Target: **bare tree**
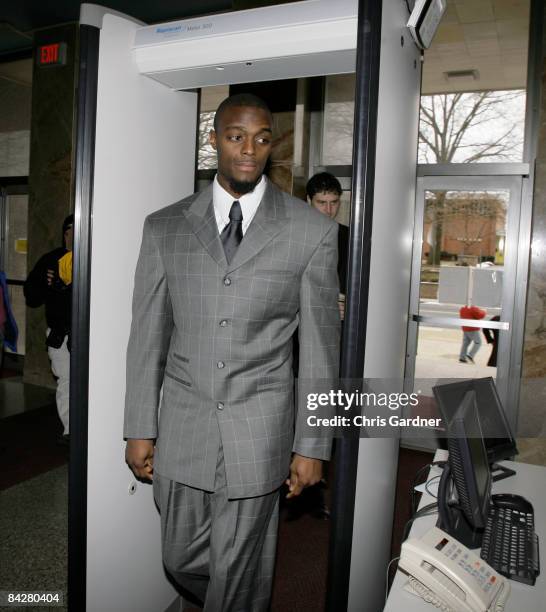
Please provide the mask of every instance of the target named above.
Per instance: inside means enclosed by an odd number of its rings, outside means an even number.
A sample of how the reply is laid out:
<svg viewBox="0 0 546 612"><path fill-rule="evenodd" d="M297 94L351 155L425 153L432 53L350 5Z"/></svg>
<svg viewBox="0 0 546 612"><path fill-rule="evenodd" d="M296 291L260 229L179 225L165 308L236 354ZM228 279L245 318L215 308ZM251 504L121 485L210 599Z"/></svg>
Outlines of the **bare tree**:
<svg viewBox="0 0 546 612"><path fill-rule="evenodd" d="M424 163L457 163L494 162L520 160L523 141L523 128L525 91L498 91L470 92L425 96L421 97L421 110L419 130L419 162ZM435 192L433 208L429 209L432 225L432 247L429 252L428 264L439 265L446 203L445 192Z"/></svg>
<svg viewBox="0 0 546 612"><path fill-rule="evenodd" d="M427 163L460 163L509 161L517 158L521 159L521 150L523 138L523 125L525 92L520 90L514 91L499 91L469 92L423 96L421 100L421 111L419 131L419 145L420 161Z"/></svg>

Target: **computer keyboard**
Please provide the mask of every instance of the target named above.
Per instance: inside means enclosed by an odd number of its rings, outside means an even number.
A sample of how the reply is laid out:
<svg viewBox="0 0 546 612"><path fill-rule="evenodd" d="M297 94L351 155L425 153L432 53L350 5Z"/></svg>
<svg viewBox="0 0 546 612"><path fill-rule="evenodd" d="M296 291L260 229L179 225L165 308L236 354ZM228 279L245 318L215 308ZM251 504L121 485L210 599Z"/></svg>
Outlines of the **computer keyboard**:
<svg viewBox="0 0 546 612"><path fill-rule="evenodd" d="M532 505L525 498L514 495L501 494L492 496L491 503L482 541L481 556L493 569L510 579L531 585L535 584L536 578L540 572L538 538L534 528L534 513Z"/></svg>

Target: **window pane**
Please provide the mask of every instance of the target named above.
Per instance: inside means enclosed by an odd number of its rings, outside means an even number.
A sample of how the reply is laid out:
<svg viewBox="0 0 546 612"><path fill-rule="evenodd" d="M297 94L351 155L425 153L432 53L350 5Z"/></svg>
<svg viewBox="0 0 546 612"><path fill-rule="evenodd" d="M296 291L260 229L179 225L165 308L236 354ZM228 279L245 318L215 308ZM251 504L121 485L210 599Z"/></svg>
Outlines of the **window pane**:
<svg viewBox="0 0 546 612"><path fill-rule="evenodd" d="M7 211L7 245L6 254L7 258L4 272L9 280L25 280L27 273L27 226L28 204L28 195L10 195L6 197Z"/></svg>
<svg viewBox="0 0 546 612"><path fill-rule="evenodd" d="M425 191L425 208L421 257L419 311L422 316L438 316L457 319L462 317L461 308L470 304L484 311L483 317L498 321L501 315L509 192L502 190L474 191L457 190ZM469 346L461 329L436 327L419 324L418 345L415 366L415 378L456 378L496 376L497 355L496 348L497 336L480 331L478 340L484 338L481 344L473 340ZM470 351L472 360L466 357Z"/></svg>
<svg viewBox="0 0 546 612"><path fill-rule="evenodd" d="M7 211L6 218L6 247L5 251L6 259L4 272L9 280L25 281L27 274L27 231L28 195L18 195L10 194L5 198ZM20 355L25 353L25 332L26 306L22 287L9 284L9 294L12 311L19 331L17 346L17 351Z"/></svg>
<svg viewBox="0 0 546 612"><path fill-rule="evenodd" d="M18 328L17 354L24 355L25 353L25 332L26 310L25 300L22 286L14 285L10 285L8 286L11 309ZM7 352L12 352L5 345L4 350Z"/></svg>
<svg viewBox="0 0 546 612"><path fill-rule="evenodd" d="M354 117L354 102L355 74L337 75L326 77L326 85L324 111L323 135L321 165L350 165L352 161L353 129Z"/></svg>
<svg viewBox="0 0 546 612"><path fill-rule="evenodd" d="M421 107L419 133L419 163L473 163L522 162L524 131L525 103L525 90L508 91L463 92L439 94L421 97Z"/></svg>
<svg viewBox="0 0 546 612"><path fill-rule="evenodd" d="M529 22L530 0L463 2L450 0L430 47L424 53L422 69L421 106L419 137L419 163L477 163L522 162L525 102L527 82L527 54L529 39Z"/></svg>
<svg viewBox="0 0 546 612"><path fill-rule="evenodd" d="M213 127L215 112L201 112L200 117L198 139L198 170L213 169L217 168L217 160L216 153L209 142L209 135L210 131Z"/></svg>

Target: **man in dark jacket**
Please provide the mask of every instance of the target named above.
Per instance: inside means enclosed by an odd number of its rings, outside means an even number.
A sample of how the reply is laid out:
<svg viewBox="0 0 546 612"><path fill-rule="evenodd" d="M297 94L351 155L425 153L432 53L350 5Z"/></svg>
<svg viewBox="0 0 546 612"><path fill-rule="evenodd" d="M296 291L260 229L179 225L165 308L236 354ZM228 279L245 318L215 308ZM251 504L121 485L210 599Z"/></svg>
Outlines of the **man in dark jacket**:
<svg viewBox="0 0 546 612"><path fill-rule="evenodd" d="M311 177L306 186L306 192L308 203L319 212L335 220L340 208L342 191L341 184L335 176L326 172L321 172ZM329 519L330 513L325 499L324 490L326 483L324 477L321 482L314 486L306 489L300 499L291 503L288 514L288 520L295 520L308 511L314 518ZM340 284L340 291L338 302L341 320L344 321L345 305L345 297L347 285L347 264L349 227L338 223L338 273ZM294 369L296 377L299 366L299 344L297 334L294 334Z"/></svg>
<svg viewBox="0 0 546 612"><path fill-rule="evenodd" d="M60 442L68 443L69 427L70 336L71 316L71 258L73 238L73 215L69 215L63 222L63 246L55 249L42 256L31 271L24 285L24 293L27 306L35 308L45 304L45 315L48 328L46 343L53 373L57 378L57 387L56 400L59 417L63 425L63 434Z"/></svg>
<svg viewBox="0 0 546 612"><path fill-rule="evenodd" d="M323 214L335 220L340 208L342 191L341 185L336 177L324 171L313 176L308 182L306 186L307 199L310 205ZM339 224L338 231L338 274L340 282L340 291L339 304L341 320L344 321L345 299L347 280L347 261L348 251L349 229L346 225Z"/></svg>

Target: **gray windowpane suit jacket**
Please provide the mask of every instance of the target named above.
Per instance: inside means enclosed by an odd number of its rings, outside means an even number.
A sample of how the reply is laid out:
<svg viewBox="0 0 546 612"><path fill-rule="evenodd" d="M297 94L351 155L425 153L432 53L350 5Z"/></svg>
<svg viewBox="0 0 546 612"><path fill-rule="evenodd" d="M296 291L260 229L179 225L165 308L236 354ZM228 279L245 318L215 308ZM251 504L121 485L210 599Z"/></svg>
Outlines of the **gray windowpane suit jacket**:
<svg viewBox="0 0 546 612"><path fill-rule="evenodd" d="M223 447L229 497L234 498L263 495L279 487L287 476L292 451L308 457L329 459L331 443L329 436L312 438L302 427L308 414L303 397L299 402L299 418L295 418L292 365L292 336L299 324L300 358L299 379L320 379L322 387L337 377L339 360L339 329L337 259L337 224L303 202L284 193L269 182L264 197L230 265L226 261L212 205L212 186L147 217L135 278L132 324L127 355L127 378L124 437L142 439L157 438L153 469L164 477L204 490L213 490L216 464L220 443Z"/></svg>

